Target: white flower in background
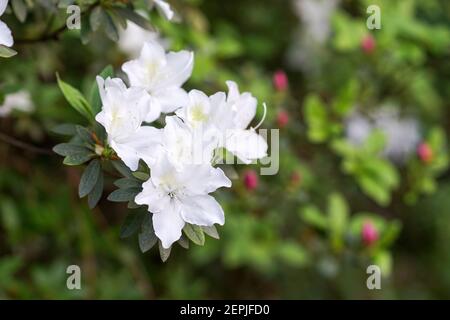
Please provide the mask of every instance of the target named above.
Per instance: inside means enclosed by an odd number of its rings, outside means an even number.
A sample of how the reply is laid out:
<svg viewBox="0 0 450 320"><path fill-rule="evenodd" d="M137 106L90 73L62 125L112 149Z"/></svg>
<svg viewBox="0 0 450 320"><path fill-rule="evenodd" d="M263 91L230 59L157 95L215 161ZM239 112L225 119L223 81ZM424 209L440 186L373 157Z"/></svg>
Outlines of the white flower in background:
<svg viewBox="0 0 450 320"><path fill-rule="evenodd" d="M305 32L308 37L319 43L323 44L328 38L330 34L330 25L331 17L339 2L339 0L296 0L295 3L296 14L300 17L305 28Z"/></svg>
<svg viewBox="0 0 450 320"><path fill-rule="evenodd" d="M268 149L267 143L262 136L258 135L254 129L246 129L256 114L257 101L249 92L240 93L236 83L232 81L227 81L229 92L227 96L222 92L217 93L210 97L197 90L192 90L189 94L189 102L187 106L176 111L177 115L194 128L201 127L209 139L212 130L217 139L217 148L224 147L230 152L236 155L239 159L245 163L250 163L254 160L265 157Z"/></svg>
<svg viewBox="0 0 450 320"><path fill-rule="evenodd" d="M202 226L211 226L217 224L224 225L224 212L220 205L209 193L213 192L220 187L231 187L231 182L225 175L222 170L208 165L194 165L186 167L184 171L176 171L169 160L163 155L151 169L151 178L143 184L143 190L135 197L135 202L140 205L147 205L149 212L153 213L152 217L155 234L161 241L163 247L168 248L181 237L183 228L186 223Z"/></svg>
<svg viewBox="0 0 450 320"><path fill-rule="evenodd" d="M17 110L23 112L30 112L34 110L34 106L29 93L26 91L21 91L6 95L3 103L0 107L0 117L5 117L9 115L13 110Z"/></svg>
<svg viewBox="0 0 450 320"><path fill-rule="evenodd" d="M5 45L3 46L11 47L14 43L11 31L5 23L0 20L0 45ZM0 0L0 17L2 16L6 9L8 2L8 0Z"/></svg>
<svg viewBox="0 0 450 320"><path fill-rule="evenodd" d="M419 127L416 119L409 117L401 117L397 109L389 106L383 106L378 109L370 113L366 117L356 112L350 116L346 125L346 131L347 139L355 145L361 145L373 130L380 130L386 135L386 144L383 153L385 156L398 163L404 162L408 156L414 153L421 139Z"/></svg>
<svg viewBox="0 0 450 320"><path fill-rule="evenodd" d="M290 49L289 47L287 58L290 64L294 68L309 71L315 67L314 62L316 60L321 48L329 38L331 33L331 19L339 4L340 0L293 0L294 11L301 21L300 25L294 35L294 39L292 39Z"/></svg>
<svg viewBox="0 0 450 320"><path fill-rule="evenodd" d="M160 143L161 135L160 130L149 126L141 126L144 119L151 121L156 119L159 115L159 109L150 103L151 99L149 95L145 90L138 88L127 88L121 79L115 78L114 79L97 77L97 81L102 103L102 111L96 115L96 121L103 125L108 135L108 142L118 155L129 168L134 171L138 168L139 158L150 164L154 161L153 155L157 153Z"/></svg>
<svg viewBox="0 0 450 320"><path fill-rule="evenodd" d="M161 15L162 15L168 20L172 20L174 16L174 12L166 1L162 0L154 0L154 2L158 11L159 11Z"/></svg>
<svg viewBox="0 0 450 320"><path fill-rule="evenodd" d="M153 41L157 42L166 49L169 47L169 40L160 38L160 35L156 32L147 30L130 21L128 21L126 29L120 29L119 39L118 44L120 50L125 53L129 57L133 59L137 58L142 49L144 43L148 41Z"/></svg>
<svg viewBox="0 0 450 320"><path fill-rule="evenodd" d="M193 53L188 51L170 52L166 54L162 46L154 41L149 41L144 44L139 58L125 63L121 69L127 74L131 86L143 88L152 96L152 105L158 105L162 112L169 113L186 104L187 100L187 93L181 87L191 75L193 67Z"/></svg>

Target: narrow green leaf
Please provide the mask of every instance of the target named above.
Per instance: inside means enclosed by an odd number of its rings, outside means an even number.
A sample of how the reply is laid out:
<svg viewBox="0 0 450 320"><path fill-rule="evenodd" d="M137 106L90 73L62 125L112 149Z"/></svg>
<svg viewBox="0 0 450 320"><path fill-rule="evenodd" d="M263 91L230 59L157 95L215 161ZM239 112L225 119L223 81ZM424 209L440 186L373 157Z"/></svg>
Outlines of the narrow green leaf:
<svg viewBox="0 0 450 320"><path fill-rule="evenodd" d="M66 165L72 165L70 166L80 165L88 161L94 157L96 155L94 154L81 153L79 154L72 154L68 156L66 156L63 162Z"/></svg>
<svg viewBox="0 0 450 320"><path fill-rule="evenodd" d="M92 209L97 205L100 200L102 196L103 192L104 181L103 174L100 174L94 187L90 193L88 195L88 204L90 209Z"/></svg>
<svg viewBox="0 0 450 320"><path fill-rule="evenodd" d="M138 236L139 246L142 253L146 252L152 248L157 242L158 239L154 231L150 214L148 213L143 220L141 228L141 231Z"/></svg>
<svg viewBox="0 0 450 320"><path fill-rule="evenodd" d="M127 238L134 234L139 228L141 225L143 220L149 213L145 211L138 211L140 212L132 213L127 215L124 222L121 227L120 232L120 236L122 239Z"/></svg>
<svg viewBox="0 0 450 320"><path fill-rule="evenodd" d="M183 230L187 237L193 242L198 245L204 245L205 239L204 233L201 227L196 225L186 224Z"/></svg>
<svg viewBox="0 0 450 320"><path fill-rule="evenodd" d="M14 13L20 22L25 22L27 15L27 8L25 2L22 0L12 0L11 4Z"/></svg>
<svg viewBox="0 0 450 320"><path fill-rule="evenodd" d="M328 227L328 222L326 216L321 213L318 208L317 208L313 206L309 206L304 208L300 212L301 218L307 223L317 228L324 230Z"/></svg>
<svg viewBox="0 0 450 320"><path fill-rule="evenodd" d="M92 132L88 129L84 127L77 125L76 128L77 134L81 139L82 141L87 143L90 144L94 144L94 141L92 136Z"/></svg>
<svg viewBox="0 0 450 320"><path fill-rule="evenodd" d="M82 198L89 194L91 192L95 185L101 173L101 168L100 161L97 159L93 159L86 168L81 177L79 185L79 197Z"/></svg>
<svg viewBox="0 0 450 320"><path fill-rule="evenodd" d="M59 155L63 156L67 156L75 154L81 154L85 153L87 154L91 154L90 150L86 148L83 146L78 145L69 143L63 143L56 145L53 149L53 151Z"/></svg>
<svg viewBox="0 0 450 320"><path fill-rule="evenodd" d="M183 234L180 239L177 241L179 245L185 249L189 249L189 241Z"/></svg>
<svg viewBox="0 0 450 320"><path fill-rule="evenodd" d="M165 262L166 262L170 255L171 251L171 247L167 249L163 247L160 241L158 242L160 255L162 261Z"/></svg>
<svg viewBox="0 0 450 320"><path fill-rule="evenodd" d="M5 58L9 58L14 56L18 53L16 51L8 47L1 45L0 46L0 57Z"/></svg>
<svg viewBox="0 0 450 320"><path fill-rule="evenodd" d="M119 36L118 29L113 19L110 14L107 14L105 23L104 28L105 28L105 32L108 38L115 42L119 40Z"/></svg>
<svg viewBox="0 0 450 320"><path fill-rule="evenodd" d="M203 226L201 227L204 232L205 233L211 237L216 239L220 239L220 237L216 228L213 224L212 226Z"/></svg>
<svg viewBox="0 0 450 320"><path fill-rule="evenodd" d="M117 180L114 182L114 185L121 189L132 188L141 188L142 184L140 181L133 179L126 178L122 178Z"/></svg>
<svg viewBox="0 0 450 320"><path fill-rule="evenodd" d="M101 6L96 6L92 11L89 18L90 24L90 26L93 31L97 31L101 25L105 22L106 18L106 13Z"/></svg>
<svg viewBox="0 0 450 320"><path fill-rule="evenodd" d="M83 45L86 45L90 40L92 32L90 23L89 18L87 15L82 15L81 19L81 23L80 38Z"/></svg>
<svg viewBox="0 0 450 320"><path fill-rule="evenodd" d="M72 136L76 134L76 125L72 124L61 124L52 128L51 131L57 134L61 135Z"/></svg>
<svg viewBox="0 0 450 320"><path fill-rule="evenodd" d="M127 202L133 200L136 196L142 190L139 188L128 188L126 189L119 189L114 191L108 196L108 200L114 202Z"/></svg>
<svg viewBox="0 0 450 320"><path fill-rule="evenodd" d="M133 10L128 8L115 8L114 10L120 15L126 19L131 21L142 28L152 31L154 30L153 26L150 24L149 20L142 16L138 14Z"/></svg>
<svg viewBox="0 0 450 320"><path fill-rule="evenodd" d="M143 181L147 181L149 179L150 175L148 173L136 171L137 172L133 172L132 175L138 179Z"/></svg>
<svg viewBox="0 0 450 320"><path fill-rule="evenodd" d="M66 83L60 79L59 74L55 74L57 75L57 81L60 88L64 96L71 106L82 115L90 121L94 119L91 108L89 104L81 93L77 89Z"/></svg>
<svg viewBox="0 0 450 320"><path fill-rule="evenodd" d="M131 170L121 161L111 161L112 164L117 171L124 176L130 178L134 178Z"/></svg>

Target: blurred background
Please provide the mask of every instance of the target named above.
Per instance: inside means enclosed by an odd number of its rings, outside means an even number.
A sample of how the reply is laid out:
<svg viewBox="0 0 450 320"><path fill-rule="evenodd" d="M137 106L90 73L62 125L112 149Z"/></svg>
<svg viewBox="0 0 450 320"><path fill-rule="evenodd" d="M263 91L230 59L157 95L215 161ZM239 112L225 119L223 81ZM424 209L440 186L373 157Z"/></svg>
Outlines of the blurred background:
<svg viewBox="0 0 450 320"><path fill-rule="evenodd" d="M130 1L143 15L149 17L156 34L128 22L128 28L105 26L103 32L57 30L67 17L64 8L74 2L88 8L96 1L11 0L11 7L2 18L14 32L16 57L0 60L0 299L199 299L203 298L340 299L450 299L450 174L448 166L450 71L450 2L445 0L184 0L168 1L177 13L176 22L168 22L154 10L148 10L145 1ZM111 180L105 179L105 194L96 209L89 210L86 199L78 199L77 190L82 168L64 166L61 158L50 150L65 139L51 131L57 124L85 122L67 103L56 83L55 72L86 94L98 73L109 63L120 76L120 65L139 54L143 41L156 38L169 50L191 49L195 51L195 68L186 88L198 88L209 94L225 89L225 80L233 80L268 106L268 116L262 127L280 129L280 172L275 176L260 176L258 166L235 166L233 188L215 193L226 214L226 224L219 228L220 241L208 237L204 246L174 247L168 262L161 262L157 248L141 254L136 236L120 239L120 227L129 210L125 205L108 202L105 196L115 189ZM82 269L82 291L66 289L66 267L75 264ZM376 263L382 270L382 290L366 289L366 267ZM370 4L380 7L381 29L369 30L366 24ZM101 6L112 6L129 1L107 0ZM255 123L261 119L263 109L259 108Z"/></svg>

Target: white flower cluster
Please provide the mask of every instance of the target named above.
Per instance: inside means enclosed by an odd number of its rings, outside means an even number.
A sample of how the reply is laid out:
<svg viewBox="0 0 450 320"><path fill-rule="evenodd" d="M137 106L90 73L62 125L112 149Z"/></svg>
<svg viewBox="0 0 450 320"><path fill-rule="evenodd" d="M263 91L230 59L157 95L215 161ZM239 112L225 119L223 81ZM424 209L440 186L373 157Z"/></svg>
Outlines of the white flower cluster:
<svg viewBox="0 0 450 320"><path fill-rule="evenodd" d="M257 100L249 93L240 93L236 84L231 81L227 82L229 90L228 95L222 92L209 96L198 90L193 90L187 93L182 87L192 73L194 57L192 52L184 51L166 53L158 43L150 41L144 44L139 58L125 63L121 68L128 76L131 87L127 87L120 78L104 79L97 77L102 103L102 110L96 117L97 121L104 126L108 135L108 142L127 166L133 171L137 170L139 160L143 160L151 170L151 178L143 184L143 191L136 196L135 203L148 206L148 210L152 213L153 227L164 248L168 248L181 237L183 228L186 223L201 226L210 226L217 224L224 225L224 212L216 200L209 194L221 187L231 187L231 182L221 169L213 167L214 149L223 148L236 155L245 164L265 156L268 148L266 141L251 128L247 129L256 112ZM161 113L173 113L165 116L165 128L158 129L148 124L160 117Z"/></svg>
<svg viewBox="0 0 450 320"><path fill-rule="evenodd" d="M3 46L9 47L13 46L14 43L11 31L5 23L0 20L0 45L5 45ZM0 0L0 17L2 16L6 9L8 2L8 0Z"/></svg>

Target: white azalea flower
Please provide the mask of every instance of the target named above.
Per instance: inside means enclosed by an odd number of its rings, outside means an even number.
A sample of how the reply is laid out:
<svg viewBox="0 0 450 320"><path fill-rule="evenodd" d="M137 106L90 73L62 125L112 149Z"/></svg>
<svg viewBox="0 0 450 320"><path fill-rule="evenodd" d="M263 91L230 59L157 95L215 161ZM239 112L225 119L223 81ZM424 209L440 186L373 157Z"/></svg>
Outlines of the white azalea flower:
<svg viewBox="0 0 450 320"><path fill-rule="evenodd" d="M5 23L0 20L0 45L5 45L3 46L11 47L14 43L11 31ZM2 16L6 9L8 2L8 0L0 0L0 17Z"/></svg>
<svg viewBox="0 0 450 320"><path fill-rule="evenodd" d="M151 169L151 178L143 184L143 191L136 196L135 203L142 205L147 205L149 212L153 213L153 226L156 236L161 240L163 248L169 248L175 241L179 240L182 234L182 230L186 223L202 226L211 226L217 224L224 225L224 212L220 205L209 193L213 192L220 187L230 187L231 183L222 170L208 165L192 165L179 172L175 169L169 160L163 155Z"/></svg>
<svg viewBox="0 0 450 320"><path fill-rule="evenodd" d="M160 130L149 126L140 126L144 120L155 120L159 114L158 107L150 104L151 98L145 90L138 88L127 88L121 79L115 78L114 79L97 77L97 81L102 102L102 111L96 115L96 120L103 125L108 135L108 142L118 155L131 170L135 171L141 158L148 163L152 163L154 159L152 155L158 150L160 143L161 135Z"/></svg>
<svg viewBox="0 0 450 320"><path fill-rule="evenodd" d="M180 171L188 165L199 164L210 164L213 156L213 152L217 144L217 140L211 130L210 134L204 132L200 130L194 130L186 124L177 116L168 116L166 119L166 125L163 130L162 141L163 148L167 155L168 159L177 170Z"/></svg>
<svg viewBox="0 0 450 320"><path fill-rule="evenodd" d="M192 90L189 94L189 101L186 107L181 109L176 112L184 121L194 128L202 127L204 132L210 136L211 130L214 130L217 137L217 148L223 147L238 157L243 163L248 163L266 156L268 146L264 138L257 134L254 129L246 129L256 114L257 101L249 92L240 93L236 83L232 81L227 81L229 92L227 97L222 91L209 97L197 90Z"/></svg>
<svg viewBox="0 0 450 320"><path fill-rule="evenodd" d="M13 110L16 110L24 112L30 112L34 110L34 106L29 93L26 91L21 91L6 95L3 103L0 107L0 117L5 117L9 115Z"/></svg>
<svg viewBox="0 0 450 320"><path fill-rule="evenodd" d="M190 77L193 67L193 53L188 51L170 52L166 54L162 46L154 41L149 41L144 44L139 58L125 63L121 68L128 76L131 86L144 88L152 97L152 105L159 105L162 112L169 113L186 104L187 100L187 93L181 87L184 82Z"/></svg>
<svg viewBox="0 0 450 320"><path fill-rule="evenodd" d="M165 38L161 38L158 32L152 31L147 30L128 20L126 29L120 29L118 45L121 51L125 53L129 57L133 59L137 58L142 50L143 44L147 41L154 41L160 43L164 48L168 48L170 41ZM141 12L139 11L136 13L141 14Z"/></svg>
<svg viewBox="0 0 450 320"><path fill-rule="evenodd" d="M166 1L162 0L154 0L154 2L159 12L168 20L172 20L174 16L174 12Z"/></svg>

